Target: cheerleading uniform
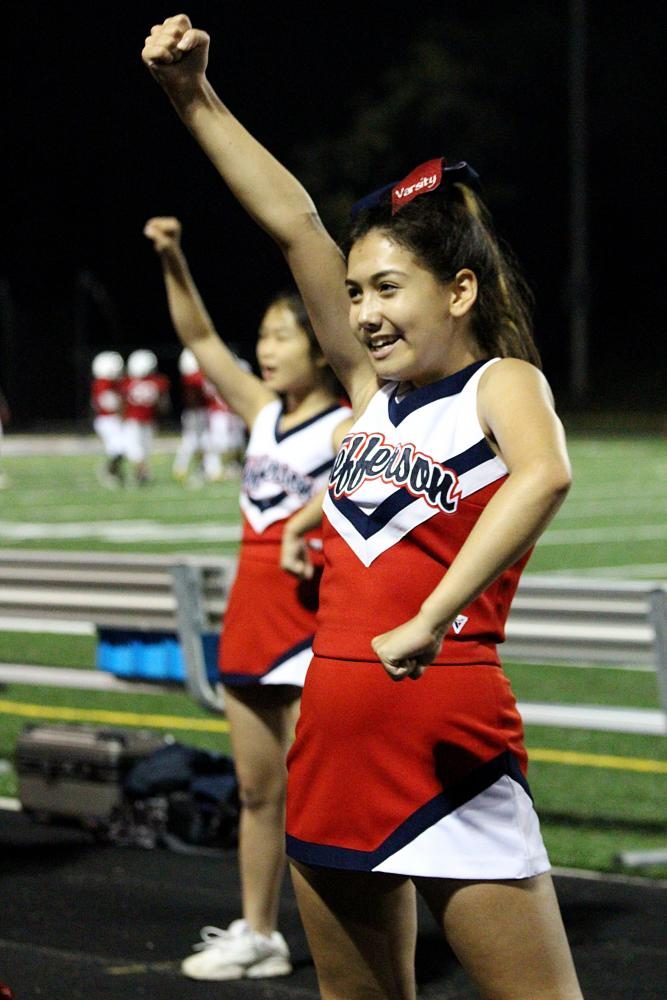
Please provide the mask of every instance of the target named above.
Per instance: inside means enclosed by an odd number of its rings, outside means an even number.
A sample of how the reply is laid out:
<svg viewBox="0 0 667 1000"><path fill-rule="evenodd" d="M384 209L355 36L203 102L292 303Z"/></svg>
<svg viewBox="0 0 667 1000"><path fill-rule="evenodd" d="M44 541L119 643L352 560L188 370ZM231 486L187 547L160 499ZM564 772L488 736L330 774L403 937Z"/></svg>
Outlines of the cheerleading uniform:
<svg viewBox="0 0 667 1000"><path fill-rule="evenodd" d="M219 650L219 664L222 682L227 685L268 684L302 685L311 657L321 571L321 536L319 531L307 534L316 568L313 580L301 580L281 569L279 561L283 530L287 520L325 487L334 461L333 435L339 424L351 414L350 408L337 404L298 425L281 432L282 402L277 400L263 407L253 425L246 452L240 499L243 521L243 532L237 574L229 596Z"/></svg>
<svg viewBox="0 0 667 1000"><path fill-rule="evenodd" d="M412 618L443 577L484 508L507 477L507 468L487 443L477 415L477 386L491 360L473 364L453 375L399 397L397 383L384 383L345 439L333 467L324 508L324 568L314 655L305 684L296 738L288 757L287 851L292 859L323 867L466 879L523 878L548 870L549 864L526 779L527 761L521 719L496 651L527 554L509 568L455 619L434 662L419 680L397 683L387 676L371 646L372 638Z"/></svg>

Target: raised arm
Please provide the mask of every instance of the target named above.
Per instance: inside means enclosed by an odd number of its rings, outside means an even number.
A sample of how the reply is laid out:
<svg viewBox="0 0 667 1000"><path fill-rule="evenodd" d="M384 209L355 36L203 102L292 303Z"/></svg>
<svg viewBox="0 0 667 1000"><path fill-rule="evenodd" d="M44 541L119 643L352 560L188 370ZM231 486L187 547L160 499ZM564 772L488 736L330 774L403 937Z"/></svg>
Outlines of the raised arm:
<svg viewBox="0 0 667 1000"><path fill-rule="evenodd" d="M297 179L268 152L225 107L206 77L210 39L206 32L193 28L186 15L177 15L152 28L141 56L154 77L166 92L179 116L212 162L231 191L248 213L280 247L297 283L323 351L352 399L360 392L365 392L374 375L366 355L350 331L348 298L344 287L345 265L339 249L324 227L309 195Z"/></svg>
<svg viewBox="0 0 667 1000"><path fill-rule="evenodd" d="M171 319L177 334L184 346L191 349L204 373L217 388L230 407L250 426L260 409L276 397L259 378L242 367L217 333L197 289L181 246L181 225L178 219L171 217L155 217L147 221L143 232L152 242L161 262Z"/></svg>

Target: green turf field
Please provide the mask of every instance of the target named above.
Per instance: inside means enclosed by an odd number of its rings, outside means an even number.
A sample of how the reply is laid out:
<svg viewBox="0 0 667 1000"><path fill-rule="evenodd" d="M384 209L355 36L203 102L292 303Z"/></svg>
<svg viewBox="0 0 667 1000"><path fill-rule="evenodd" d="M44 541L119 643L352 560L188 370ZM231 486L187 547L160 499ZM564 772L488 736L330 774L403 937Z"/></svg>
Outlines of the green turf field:
<svg viewBox="0 0 667 1000"><path fill-rule="evenodd" d="M0 542L4 547L222 554L235 553L239 531L237 479L187 489L170 479L171 452L165 444L153 460L154 481L149 487L110 492L99 484L96 474L101 462L89 438L71 455L57 439L41 454L16 454L9 438L1 464L11 486L0 493ZM667 846L667 743L664 738L529 726L527 740L531 758L530 780L554 864L619 872L618 851ZM578 433L569 440L575 480L569 497L531 559L528 572L576 573L625 579L664 579L667 575L667 440L656 436L589 437ZM146 724L175 733L182 741L217 749L228 749L224 720L207 714L179 691L169 695L112 694L12 685L0 690L0 757L10 761L16 736L26 722L40 717L115 720L130 725ZM656 676L649 672L510 664L506 665L519 700L531 700L658 707ZM0 631L0 661L93 668L95 644L91 636L54 636ZM15 795L16 782L12 767L0 776L0 795ZM646 868L646 875L667 878L667 866Z"/></svg>

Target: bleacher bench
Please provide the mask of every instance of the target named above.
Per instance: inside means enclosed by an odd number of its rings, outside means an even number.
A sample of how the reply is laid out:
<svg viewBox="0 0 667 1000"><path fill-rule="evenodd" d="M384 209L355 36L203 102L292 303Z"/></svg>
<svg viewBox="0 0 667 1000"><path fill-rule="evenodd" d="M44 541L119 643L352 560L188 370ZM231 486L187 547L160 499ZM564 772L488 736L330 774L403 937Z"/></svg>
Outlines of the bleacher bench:
<svg viewBox="0 0 667 1000"><path fill-rule="evenodd" d="M37 618L89 622L99 627L135 628L141 630L175 630L177 623L177 610L172 580L172 567L177 564L189 565L196 569L200 576L207 617L211 624L218 627L236 565L234 558L95 552L15 550L0 552L0 615L4 617Z"/></svg>
<svg viewBox="0 0 667 1000"><path fill-rule="evenodd" d="M210 682L204 640L217 637L237 562L231 557L185 556L96 552L9 550L0 553L0 618L17 630L35 620L48 632L49 623L89 623L98 633L98 665L125 678L134 677L143 680L184 680L196 699L220 710L222 705ZM130 650L135 670L118 671L104 663L116 648L117 654ZM174 650L181 662L174 663ZM147 667L136 668L137 662Z"/></svg>
<svg viewBox="0 0 667 1000"><path fill-rule="evenodd" d="M546 703L521 703L522 716L527 723L645 734L667 735L667 584L660 581L625 581L571 576L525 574L513 602L506 630L506 640L502 647L502 656L507 661L566 664L585 666L616 666L630 669L655 671L659 709L616 708L592 705L557 705Z"/></svg>
<svg viewBox="0 0 667 1000"><path fill-rule="evenodd" d="M170 633L175 636L183 656L186 686L198 701L220 711L222 699L209 680L201 636L218 633L237 562L233 557L186 556L92 552L88 553L13 549L0 553L0 618L90 622L103 635L108 628L140 633ZM656 671L660 710L521 703L525 722L667 734L667 585L659 582L623 581L525 574L522 580L510 613L502 656L507 661L619 666Z"/></svg>

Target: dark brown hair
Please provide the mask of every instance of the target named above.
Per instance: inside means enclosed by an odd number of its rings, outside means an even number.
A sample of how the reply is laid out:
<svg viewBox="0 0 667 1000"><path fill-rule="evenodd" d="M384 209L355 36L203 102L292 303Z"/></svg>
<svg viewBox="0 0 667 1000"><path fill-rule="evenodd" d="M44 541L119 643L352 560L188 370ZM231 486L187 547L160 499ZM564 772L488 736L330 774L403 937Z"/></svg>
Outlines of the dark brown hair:
<svg viewBox="0 0 667 1000"><path fill-rule="evenodd" d="M487 356L514 357L524 359L541 368L540 357L532 335L532 295L510 250L497 237L488 210L472 189L460 183L450 183L435 192L418 196L392 215L390 192L376 205L361 211L352 223L346 243L347 254L355 243L373 229L381 230L392 240L412 253L419 262L443 282L451 281L459 270L467 267L475 273L479 291L472 313L472 329L480 347Z"/></svg>

